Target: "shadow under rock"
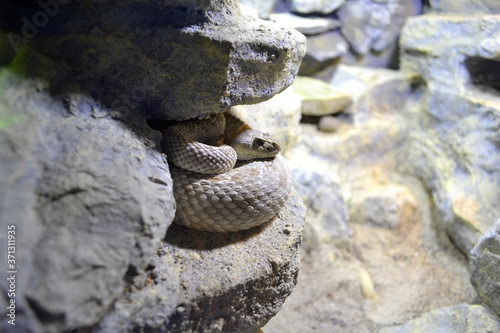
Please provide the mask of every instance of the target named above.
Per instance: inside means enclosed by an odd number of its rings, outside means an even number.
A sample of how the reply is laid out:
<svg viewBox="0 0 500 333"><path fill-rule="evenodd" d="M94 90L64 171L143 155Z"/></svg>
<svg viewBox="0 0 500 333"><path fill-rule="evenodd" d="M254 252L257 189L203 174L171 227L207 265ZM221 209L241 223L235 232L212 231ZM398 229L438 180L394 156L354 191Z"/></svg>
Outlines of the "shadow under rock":
<svg viewBox="0 0 500 333"><path fill-rule="evenodd" d="M237 232L225 233L216 233L200 231L186 228L176 224L172 223L167 231L164 242L175 247L204 251L202 250L211 250L223 247L250 239L261 232L271 224L274 218L269 221L259 226L250 229Z"/></svg>

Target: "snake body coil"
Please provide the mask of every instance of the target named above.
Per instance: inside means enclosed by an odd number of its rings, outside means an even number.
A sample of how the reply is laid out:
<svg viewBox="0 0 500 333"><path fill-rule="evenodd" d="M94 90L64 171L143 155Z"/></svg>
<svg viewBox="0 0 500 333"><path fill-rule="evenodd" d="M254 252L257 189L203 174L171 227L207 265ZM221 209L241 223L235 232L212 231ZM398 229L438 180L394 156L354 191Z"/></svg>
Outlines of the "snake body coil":
<svg viewBox="0 0 500 333"><path fill-rule="evenodd" d="M171 165L170 169L174 184L174 195L176 202L176 222L188 228L213 232L233 232L252 228L270 220L279 212L288 197L292 183L290 171L279 151L279 147L274 138L267 134L252 130L242 122L232 116L219 114L206 119L179 123L169 126L164 132L163 145ZM237 152L225 142L236 148ZM239 159L236 163L236 153Z"/></svg>

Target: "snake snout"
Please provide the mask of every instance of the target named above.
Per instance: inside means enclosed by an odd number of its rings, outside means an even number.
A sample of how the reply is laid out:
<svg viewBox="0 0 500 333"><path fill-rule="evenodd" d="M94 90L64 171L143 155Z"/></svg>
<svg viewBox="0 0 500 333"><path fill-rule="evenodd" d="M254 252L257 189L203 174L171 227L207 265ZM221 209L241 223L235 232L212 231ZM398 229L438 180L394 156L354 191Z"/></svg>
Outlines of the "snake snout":
<svg viewBox="0 0 500 333"><path fill-rule="evenodd" d="M275 152L279 153L281 149L280 144L276 142L272 142L271 144L270 142L270 147L267 149L271 152Z"/></svg>
<svg viewBox="0 0 500 333"><path fill-rule="evenodd" d="M253 143L253 148L257 150L258 151L264 151L270 155L277 154L281 151L280 145L277 141L273 141L260 138L254 138Z"/></svg>

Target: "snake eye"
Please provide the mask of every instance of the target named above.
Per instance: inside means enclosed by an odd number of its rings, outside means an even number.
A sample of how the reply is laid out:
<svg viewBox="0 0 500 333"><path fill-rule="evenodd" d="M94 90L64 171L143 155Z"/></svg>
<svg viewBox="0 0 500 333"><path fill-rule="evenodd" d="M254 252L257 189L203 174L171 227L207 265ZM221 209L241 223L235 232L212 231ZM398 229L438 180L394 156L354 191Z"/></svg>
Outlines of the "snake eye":
<svg viewBox="0 0 500 333"><path fill-rule="evenodd" d="M254 145L258 147L261 147L265 144L265 140L259 138L255 138L254 141Z"/></svg>

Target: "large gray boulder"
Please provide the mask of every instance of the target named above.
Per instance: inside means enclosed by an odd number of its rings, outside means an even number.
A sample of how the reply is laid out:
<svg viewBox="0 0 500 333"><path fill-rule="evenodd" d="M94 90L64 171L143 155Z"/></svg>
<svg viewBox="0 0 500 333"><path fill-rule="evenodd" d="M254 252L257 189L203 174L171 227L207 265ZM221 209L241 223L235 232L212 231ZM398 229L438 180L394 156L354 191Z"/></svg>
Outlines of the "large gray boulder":
<svg viewBox="0 0 500 333"><path fill-rule="evenodd" d="M272 22L241 15L238 0L182 1L149 1L129 0L124 1L99 1L69 2L59 6L59 13L50 20L46 27L36 28L38 32L29 37L24 33L30 29L8 22L23 22L21 16L33 17L25 13L39 12L46 15L43 9L35 3L27 9L10 0L1 15L12 12L14 17L2 18L3 31L9 31L9 38L14 41L12 45L17 51L29 46L57 61L58 72L54 73L33 63L33 58L18 57L19 67L51 81L51 91L58 94L70 91L83 91L99 100L109 107L127 112L139 112L148 118L179 120L205 116L209 114L226 111L233 105L257 103L268 99L291 85L305 51L305 37L293 29L281 27Z"/></svg>
<svg viewBox="0 0 500 333"><path fill-rule="evenodd" d="M50 96L47 85L40 81L19 78L7 68L0 71L0 125L0 228L6 232L9 226L13 226L15 233L15 273L16 327L6 323L6 299L2 297L2 332L57 332L89 326L99 321L109 307L122 293L127 284L127 277L145 269L153 254L157 249L174 215L172 184L164 155L158 151L160 135L148 127L145 121L138 117L123 118L120 113L113 113L89 97L74 94L55 99ZM9 289L6 279L2 279L0 286L5 291ZM7 255L0 258L0 267L6 267Z"/></svg>

